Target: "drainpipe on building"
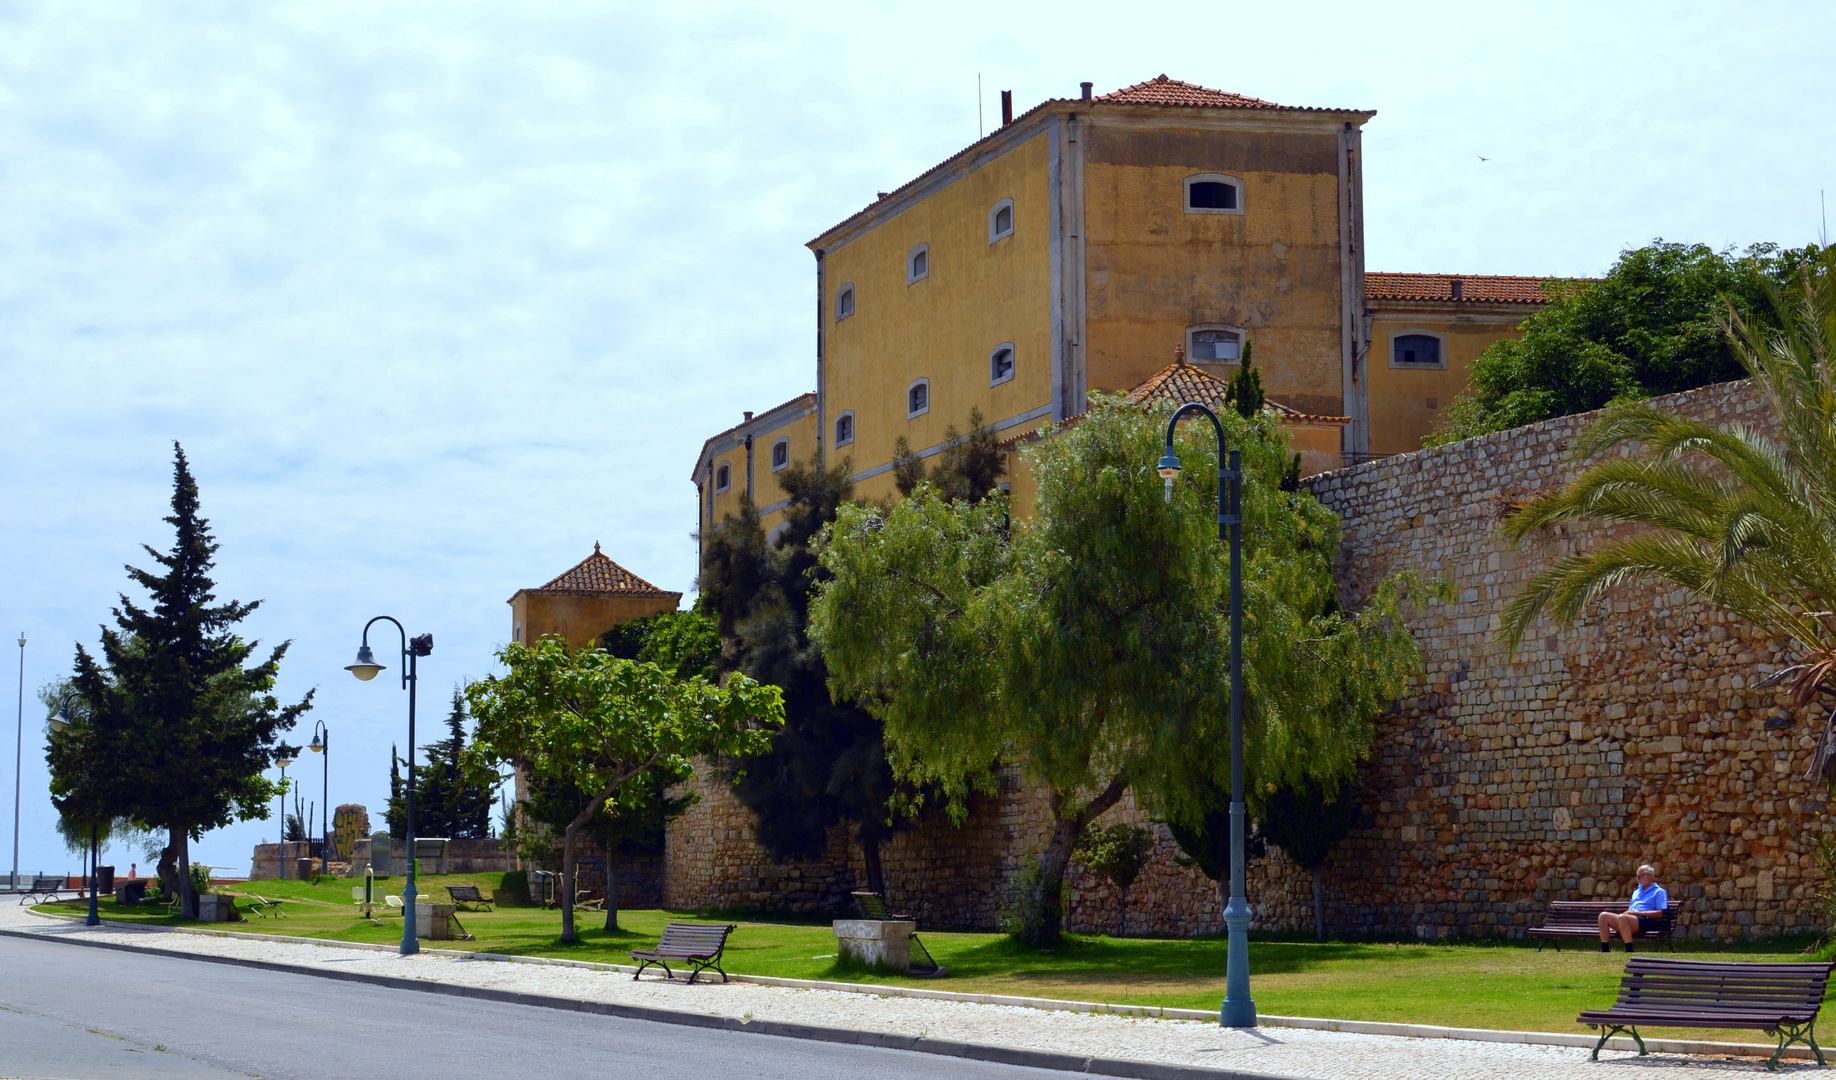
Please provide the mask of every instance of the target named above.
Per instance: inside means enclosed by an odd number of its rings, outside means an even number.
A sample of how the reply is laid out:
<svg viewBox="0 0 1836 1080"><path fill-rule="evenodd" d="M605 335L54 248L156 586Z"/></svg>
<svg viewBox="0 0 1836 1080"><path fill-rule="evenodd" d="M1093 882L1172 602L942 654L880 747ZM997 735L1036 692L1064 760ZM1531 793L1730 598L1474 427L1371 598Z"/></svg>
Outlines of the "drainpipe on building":
<svg viewBox="0 0 1836 1080"><path fill-rule="evenodd" d="M749 500L755 499L753 475L753 435L749 431L745 439L746 461L746 493ZM745 415L747 422L751 421L752 413L748 411Z"/></svg>

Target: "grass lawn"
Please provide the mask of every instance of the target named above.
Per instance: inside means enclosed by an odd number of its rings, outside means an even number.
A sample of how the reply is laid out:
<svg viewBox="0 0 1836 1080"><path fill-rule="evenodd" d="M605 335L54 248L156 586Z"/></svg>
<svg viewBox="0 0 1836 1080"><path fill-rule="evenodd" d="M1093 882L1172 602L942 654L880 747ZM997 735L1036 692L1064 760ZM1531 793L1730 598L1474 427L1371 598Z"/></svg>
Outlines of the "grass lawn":
<svg viewBox="0 0 1836 1080"><path fill-rule="evenodd" d="M1051 954L1023 950L999 934L926 931L921 935L934 957L952 973L942 981L836 970L829 921L776 916L765 922L704 912L621 911L621 932L606 934L601 913L580 912L581 941L571 946L558 942L560 915L508 896L494 913L460 914L476 942L432 943L428 946L629 964L628 950L653 944L667 920L738 921L724 961L729 972L813 979L919 985L952 990L1216 1010L1223 995L1226 947L1223 938L1145 939L1076 936ZM1251 936L1255 1004L1262 1013L1584 1034L1574 1017L1580 1010L1611 1005L1625 958L1621 951L1600 955L1592 946L1537 949L1514 943L1410 944L1268 940ZM285 919L251 919L219 928L361 942L397 943L401 932L399 914L363 921L350 902L351 881L324 879L322 883L265 881L232 887L238 892L290 898ZM1721 946L1679 942L1678 956L1711 955L1755 961L1803 960L1808 941L1782 940ZM488 895L501 890L503 874L422 876L420 891L445 899L445 884L477 884ZM103 918L158 925L178 922L158 906L121 907L109 899L101 904ZM1651 1034L1734 1041L1764 1041L1759 1032L1655 1032ZM83 901L63 901L37 910L78 915Z"/></svg>

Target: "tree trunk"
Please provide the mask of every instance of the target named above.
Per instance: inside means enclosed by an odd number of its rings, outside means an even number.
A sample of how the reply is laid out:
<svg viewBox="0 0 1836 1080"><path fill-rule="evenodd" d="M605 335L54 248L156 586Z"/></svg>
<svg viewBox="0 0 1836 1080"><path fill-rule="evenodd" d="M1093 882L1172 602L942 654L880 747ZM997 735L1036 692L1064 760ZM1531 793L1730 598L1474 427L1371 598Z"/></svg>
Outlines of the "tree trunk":
<svg viewBox="0 0 1836 1080"><path fill-rule="evenodd" d="M1053 835L1041 857L1022 931L1026 943L1035 948L1053 947L1061 940L1064 877L1075 845L1088 823L1116 804L1128 786L1124 776L1117 776L1103 791L1081 809L1070 812L1070 798L1055 792L1052 799L1054 822Z"/></svg>
<svg viewBox="0 0 1836 1080"><path fill-rule="evenodd" d="M1317 940L1324 942L1327 936L1324 911L1323 863L1314 866L1311 870L1313 893L1313 906Z"/></svg>
<svg viewBox="0 0 1836 1080"><path fill-rule="evenodd" d="M161 849L156 868L156 875L160 881L162 889L168 897L181 896L180 877L177 866L176 846L170 842Z"/></svg>
<svg viewBox="0 0 1836 1080"><path fill-rule="evenodd" d="M1119 939L1125 935L1126 925L1126 905L1128 893L1128 888L1123 886L1120 890L1118 925L1116 935Z"/></svg>
<svg viewBox="0 0 1836 1080"><path fill-rule="evenodd" d="M573 905L576 892L576 855L575 840L579 825L578 819L564 829L564 842L561 907L562 915L562 931L560 939L562 943L573 943L577 941Z"/></svg>
<svg viewBox="0 0 1836 1080"><path fill-rule="evenodd" d="M199 917L198 911L199 907L197 895L192 883L189 859L188 843L189 839L187 830L182 826L173 826L170 833L173 845L177 847L181 903L180 918L194 920Z"/></svg>
<svg viewBox="0 0 1836 1080"><path fill-rule="evenodd" d="M883 867L881 857L881 837L878 830L864 827L861 831L860 840L864 861L867 889L884 897L885 889Z"/></svg>
<svg viewBox="0 0 1836 1080"><path fill-rule="evenodd" d="M605 929L608 934L619 932L618 915L619 899L618 895L615 863L617 842L613 836L608 835L606 843L604 879L605 903Z"/></svg>

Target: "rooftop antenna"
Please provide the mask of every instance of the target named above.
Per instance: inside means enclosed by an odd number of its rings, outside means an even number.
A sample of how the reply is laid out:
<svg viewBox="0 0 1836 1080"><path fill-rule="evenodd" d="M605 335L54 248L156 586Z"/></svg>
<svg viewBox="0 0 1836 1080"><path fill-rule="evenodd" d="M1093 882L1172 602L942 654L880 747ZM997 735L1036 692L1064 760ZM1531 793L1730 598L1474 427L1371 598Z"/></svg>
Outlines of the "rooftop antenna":
<svg viewBox="0 0 1836 1080"><path fill-rule="evenodd" d="M983 115L982 88L982 75L978 70L977 79L978 132L978 141L985 136L985 131Z"/></svg>

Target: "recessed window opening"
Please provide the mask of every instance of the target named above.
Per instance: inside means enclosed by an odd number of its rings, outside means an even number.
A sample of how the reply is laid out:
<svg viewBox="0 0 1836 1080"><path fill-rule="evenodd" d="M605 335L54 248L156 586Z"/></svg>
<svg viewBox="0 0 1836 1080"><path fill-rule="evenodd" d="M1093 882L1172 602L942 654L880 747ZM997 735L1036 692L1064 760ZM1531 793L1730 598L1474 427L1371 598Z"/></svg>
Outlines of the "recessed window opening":
<svg viewBox="0 0 1836 1080"><path fill-rule="evenodd" d="M909 386L907 392L908 419L921 415L928 412L930 402L929 397L929 386L928 379L919 379Z"/></svg>
<svg viewBox="0 0 1836 1080"><path fill-rule="evenodd" d="M715 488L717 493L726 492L730 486L730 465L723 463L718 466L716 473Z"/></svg>
<svg viewBox="0 0 1836 1080"><path fill-rule="evenodd" d="M840 446L852 443L854 436L854 416L852 412L844 412L835 420L835 446Z"/></svg>
<svg viewBox="0 0 1836 1080"><path fill-rule="evenodd" d="M779 438L771 447L771 467L774 472L787 467L789 463L788 438Z"/></svg>
<svg viewBox="0 0 1836 1080"><path fill-rule="evenodd" d="M908 285L928 276L928 244L920 244L910 250L907 261L908 267Z"/></svg>
<svg viewBox="0 0 1836 1080"><path fill-rule="evenodd" d="M991 244L1012 234L1013 230L1013 200L1004 198L991 209L989 217L989 240Z"/></svg>
<svg viewBox="0 0 1836 1080"><path fill-rule="evenodd" d="M1241 359L1242 332L1236 328L1221 326L1200 326L1189 329L1188 358L1194 363L1236 363Z"/></svg>
<svg viewBox="0 0 1836 1080"><path fill-rule="evenodd" d="M1010 343L1003 343L990 353L990 386L1011 380L1014 376L1014 346Z"/></svg>
<svg viewBox="0 0 1836 1080"><path fill-rule="evenodd" d="M1429 334L1413 333L1392 336L1392 364L1401 367L1425 367L1438 368L1443 366L1441 339Z"/></svg>
<svg viewBox="0 0 1836 1080"><path fill-rule="evenodd" d="M1208 213L1239 214L1243 212L1242 184L1237 178L1221 174L1202 174L1185 178L1185 208L1188 213Z"/></svg>
<svg viewBox="0 0 1836 1080"><path fill-rule="evenodd" d="M835 305L836 313L835 317L838 321L853 314L855 305L854 290L852 283L842 285L837 293Z"/></svg>

